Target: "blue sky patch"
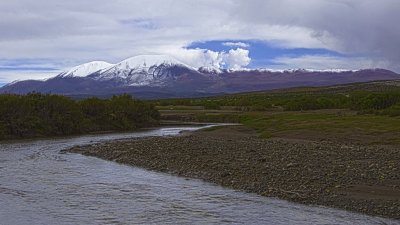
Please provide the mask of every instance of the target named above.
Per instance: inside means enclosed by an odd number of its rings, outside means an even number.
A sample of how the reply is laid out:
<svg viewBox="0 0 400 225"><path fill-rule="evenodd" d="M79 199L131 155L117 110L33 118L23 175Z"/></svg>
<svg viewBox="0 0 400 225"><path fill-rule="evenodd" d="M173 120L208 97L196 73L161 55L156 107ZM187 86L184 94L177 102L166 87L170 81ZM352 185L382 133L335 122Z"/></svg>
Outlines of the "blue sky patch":
<svg viewBox="0 0 400 225"><path fill-rule="evenodd" d="M249 50L249 57L252 59L250 64L246 67L252 68L269 67L267 66L277 65L273 60L280 57L286 57L295 58L307 55L321 55L333 57L347 57L347 56L338 52L332 51L327 49L317 48L283 48L264 41L254 40L214 40L212 41L198 42L194 42L187 46L188 49L193 49L198 48L203 49L207 49L218 52L223 51L227 52L231 49L241 48ZM235 46L232 43L241 43ZM238 45L242 45L244 44L248 45L246 47ZM223 44L225 43L229 43L231 44Z"/></svg>

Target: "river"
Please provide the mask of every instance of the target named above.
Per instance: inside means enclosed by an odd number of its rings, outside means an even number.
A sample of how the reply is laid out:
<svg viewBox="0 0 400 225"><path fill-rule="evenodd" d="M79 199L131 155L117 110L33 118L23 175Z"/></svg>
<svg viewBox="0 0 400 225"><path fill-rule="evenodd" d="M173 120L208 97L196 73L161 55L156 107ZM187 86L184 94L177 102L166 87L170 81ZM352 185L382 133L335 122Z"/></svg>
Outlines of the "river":
<svg viewBox="0 0 400 225"><path fill-rule="evenodd" d="M153 136L176 135L183 130L195 130L199 127L176 127L174 128L161 128L133 133L92 135L44 140L35 140L4 143L0 143L0 224L8 225L61 224L220 224L359 224L400 224L398 221L374 217L323 207L312 207L229 189L195 179L183 178L123 165L91 157L68 153L60 153L61 150L75 146L126 138Z"/></svg>

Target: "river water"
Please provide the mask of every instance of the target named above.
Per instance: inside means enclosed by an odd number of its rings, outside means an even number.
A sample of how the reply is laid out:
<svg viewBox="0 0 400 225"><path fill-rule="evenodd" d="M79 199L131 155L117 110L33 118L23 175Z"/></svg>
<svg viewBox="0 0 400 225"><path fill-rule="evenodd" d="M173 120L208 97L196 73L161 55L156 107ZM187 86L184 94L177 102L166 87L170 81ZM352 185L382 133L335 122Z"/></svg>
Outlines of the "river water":
<svg viewBox="0 0 400 225"><path fill-rule="evenodd" d="M364 224L400 224L400 221L396 221L362 215L334 209L318 207L311 207L224 188L195 179L188 179L119 164L91 157L68 153L64 154L59 151L73 146L134 137L175 135L184 130L194 130L199 128L193 127L163 128L135 133L94 135L46 140L39 140L0 144L0 225L67 224L208 224Z"/></svg>

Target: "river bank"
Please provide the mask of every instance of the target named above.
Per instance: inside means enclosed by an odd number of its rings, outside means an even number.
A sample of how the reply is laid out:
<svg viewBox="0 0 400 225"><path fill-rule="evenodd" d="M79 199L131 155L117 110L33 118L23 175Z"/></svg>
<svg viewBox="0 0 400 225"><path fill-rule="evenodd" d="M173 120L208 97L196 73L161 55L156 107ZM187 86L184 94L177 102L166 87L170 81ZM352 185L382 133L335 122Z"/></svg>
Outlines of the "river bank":
<svg viewBox="0 0 400 225"><path fill-rule="evenodd" d="M260 139L253 130L239 126L231 126L220 128L213 128L176 137L152 137L148 138L117 141L73 148L67 151L101 158L152 170L171 173L176 175L202 179L224 186L268 196L306 204L321 205L349 210L374 215L400 219L400 150L397 146L348 144L324 141L313 141L277 138L269 139Z"/></svg>

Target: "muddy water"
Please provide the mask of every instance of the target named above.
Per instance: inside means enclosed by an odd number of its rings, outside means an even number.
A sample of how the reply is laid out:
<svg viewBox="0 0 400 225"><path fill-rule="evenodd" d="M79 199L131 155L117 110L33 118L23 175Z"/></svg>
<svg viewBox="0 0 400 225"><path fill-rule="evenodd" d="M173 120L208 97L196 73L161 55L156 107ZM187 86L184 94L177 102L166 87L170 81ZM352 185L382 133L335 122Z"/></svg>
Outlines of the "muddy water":
<svg viewBox="0 0 400 225"><path fill-rule="evenodd" d="M195 127L181 128L162 128L149 131L125 134L96 135L48 140L40 140L0 144L0 224L103 224L275 224L400 224L400 222L351 213L344 211L318 207L310 207L223 188L215 185L197 180L187 179L144 170L77 154L61 154L61 150L74 146L124 138L152 136L175 135L184 130L199 129Z"/></svg>

